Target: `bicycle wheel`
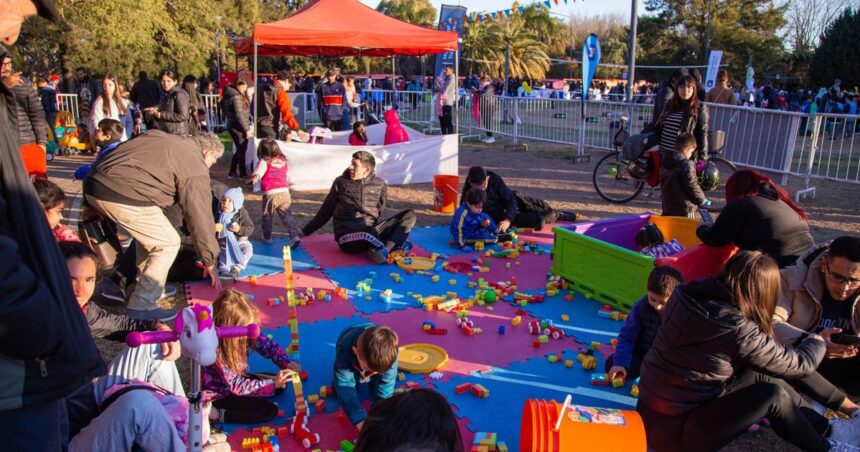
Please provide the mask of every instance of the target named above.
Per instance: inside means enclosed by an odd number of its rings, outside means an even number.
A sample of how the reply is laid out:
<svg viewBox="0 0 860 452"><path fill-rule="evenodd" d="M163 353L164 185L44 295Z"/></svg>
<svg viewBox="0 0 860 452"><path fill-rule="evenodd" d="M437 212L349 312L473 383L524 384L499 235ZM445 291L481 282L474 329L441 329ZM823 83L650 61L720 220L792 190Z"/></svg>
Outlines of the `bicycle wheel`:
<svg viewBox="0 0 860 452"><path fill-rule="evenodd" d="M737 171L737 167L731 162L720 157L714 157L709 157L709 162L713 163L718 169L720 178L719 185L713 190L706 192L706 196L714 205L708 209L714 212L720 211L725 204L725 189L727 180Z"/></svg>
<svg viewBox="0 0 860 452"><path fill-rule="evenodd" d="M617 152L605 156L599 160L593 172L593 183L596 191L600 197L609 202L619 204L625 203L633 199L640 194L644 186L644 182L636 179L631 176L628 171L626 165L619 161Z"/></svg>

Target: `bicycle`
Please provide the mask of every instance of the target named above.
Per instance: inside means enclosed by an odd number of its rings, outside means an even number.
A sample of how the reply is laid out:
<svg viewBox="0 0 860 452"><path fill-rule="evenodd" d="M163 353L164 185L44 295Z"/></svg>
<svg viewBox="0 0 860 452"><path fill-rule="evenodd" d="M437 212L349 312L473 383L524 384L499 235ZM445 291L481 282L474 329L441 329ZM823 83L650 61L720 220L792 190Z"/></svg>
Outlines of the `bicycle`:
<svg viewBox="0 0 860 452"><path fill-rule="evenodd" d="M630 135L626 130L627 117L621 116L620 121L620 128L613 138L614 152L606 155L597 162L593 172L593 184L598 195L606 201L616 204L623 204L636 198L644 189L646 182L645 178L635 177L628 168L628 162L621 157L621 149ZM714 200L723 201L725 197L725 183L732 174L737 171L737 167L731 162L720 157L724 143L724 132L716 131L709 134L709 144L708 161L716 165L720 176L720 182L716 188L708 192ZM652 192L649 196L660 189L659 184L651 187ZM653 148L645 152L659 152L659 148ZM710 211L717 211L717 208L709 207ZM658 167L653 171L659 171Z"/></svg>

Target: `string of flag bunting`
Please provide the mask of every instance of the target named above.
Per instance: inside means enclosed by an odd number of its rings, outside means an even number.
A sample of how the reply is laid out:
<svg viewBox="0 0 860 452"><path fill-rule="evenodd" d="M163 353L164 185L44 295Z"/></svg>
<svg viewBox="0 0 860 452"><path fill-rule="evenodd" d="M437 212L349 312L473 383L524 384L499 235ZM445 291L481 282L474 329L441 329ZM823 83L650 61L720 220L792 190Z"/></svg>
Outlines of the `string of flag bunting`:
<svg viewBox="0 0 860 452"><path fill-rule="evenodd" d="M459 23L463 25L471 24L494 20L502 18L514 16L518 14L523 15L527 9L544 7L548 9L555 7L560 6L560 1L567 5L569 0L544 0L527 6L518 6L514 3L511 8L490 12L470 13L462 17L453 17L448 19L448 23L451 27L455 27ZM570 0L575 3L577 0Z"/></svg>

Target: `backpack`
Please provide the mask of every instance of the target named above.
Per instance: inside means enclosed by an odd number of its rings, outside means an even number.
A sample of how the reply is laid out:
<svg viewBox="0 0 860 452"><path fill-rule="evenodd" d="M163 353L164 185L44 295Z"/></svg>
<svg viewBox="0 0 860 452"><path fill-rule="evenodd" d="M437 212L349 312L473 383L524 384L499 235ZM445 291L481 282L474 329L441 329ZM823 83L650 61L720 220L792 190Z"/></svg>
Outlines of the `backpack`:
<svg viewBox="0 0 860 452"><path fill-rule="evenodd" d="M149 390L160 401L168 416L172 419L179 435L186 443L188 439L189 427L189 421L188 417L189 409L189 401L184 397L178 396L165 389L148 382L141 381L135 379L125 383L115 384L105 391L104 396L104 400L101 405L101 411L103 412L114 402L121 396L133 390Z"/></svg>

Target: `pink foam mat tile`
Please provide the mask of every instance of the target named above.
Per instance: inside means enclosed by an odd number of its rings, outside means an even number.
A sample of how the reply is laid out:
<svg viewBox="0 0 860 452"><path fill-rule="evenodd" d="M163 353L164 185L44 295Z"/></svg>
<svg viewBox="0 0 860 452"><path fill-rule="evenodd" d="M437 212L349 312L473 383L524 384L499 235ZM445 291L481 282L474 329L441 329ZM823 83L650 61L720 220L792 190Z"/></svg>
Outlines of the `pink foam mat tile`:
<svg viewBox="0 0 860 452"><path fill-rule="evenodd" d="M372 263L367 257L365 253L349 254L341 251L336 242L333 234L315 234L302 239L301 245L319 265L324 268L330 268L367 265ZM414 244L412 251L416 256L430 256L429 252Z"/></svg>
<svg viewBox="0 0 860 452"><path fill-rule="evenodd" d="M309 270L294 273L294 285L296 292L302 292L311 287L315 295L322 289L332 295L332 301L327 302L321 301L297 307L298 320L302 323L307 323L355 315L356 311L352 303L337 297L333 293L335 286L325 275L321 270ZM269 306L266 300L283 296L286 299L286 281L283 273L271 275L256 277L256 285L252 284L248 278L226 285L254 297L253 302L260 312L261 327L266 330L286 325L288 314L286 303L274 306ZM204 281L188 285L189 302L208 304L214 301L219 292Z"/></svg>
<svg viewBox="0 0 860 452"><path fill-rule="evenodd" d="M498 258L481 258L490 263L488 267L490 271L486 273L472 272L471 280L476 281L482 277L489 282L508 281L512 276L516 277L517 290L536 290L543 289L546 285L546 273L550 271L552 264L552 260L548 254L521 253L516 259ZM476 255L465 255L449 257L448 262L463 262L478 265L470 261ZM505 267L510 262L510 268Z"/></svg>
<svg viewBox="0 0 860 452"><path fill-rule="evenodd" d="M544 226L540 231L525 232L517 234L518 238L524 242L535 241L536 244L553 246L554 240L554 234L551 228L558 226L562 227L571 225L575 223L563 222L555 222Z"/></svg>
<svg viewBox="0 0 860 452"><path fill-rule="evenodd" d="M469 317L477 327L482 329L482 333L470 337L457 327L455 314L436 311L430 312L419 309L413 309L373 314L366 317L372 322L390 327L396 331L401 345L413 343L430 343L445 349L450 357L448 363L439 370L443 373L443 381L458 375L467 375L475 371L486 371L493 367L502 367L511 362L554 353L580 345L568 336L558 340L553 339L537 348L533 348L533 342L538 340L538 336L529 334L527 325L530 320L537 320L527 314L521 316L523 322L517 326L511 325L511 320L517 316L517 308L506 303L494 303L490 312L486 306L475 306L470 312ZM421 328L424 321L430 321L438 328L446 328L449 332L444 335L430 335ZM499 326L505 326L505 334L499 334Z"/></svg>

